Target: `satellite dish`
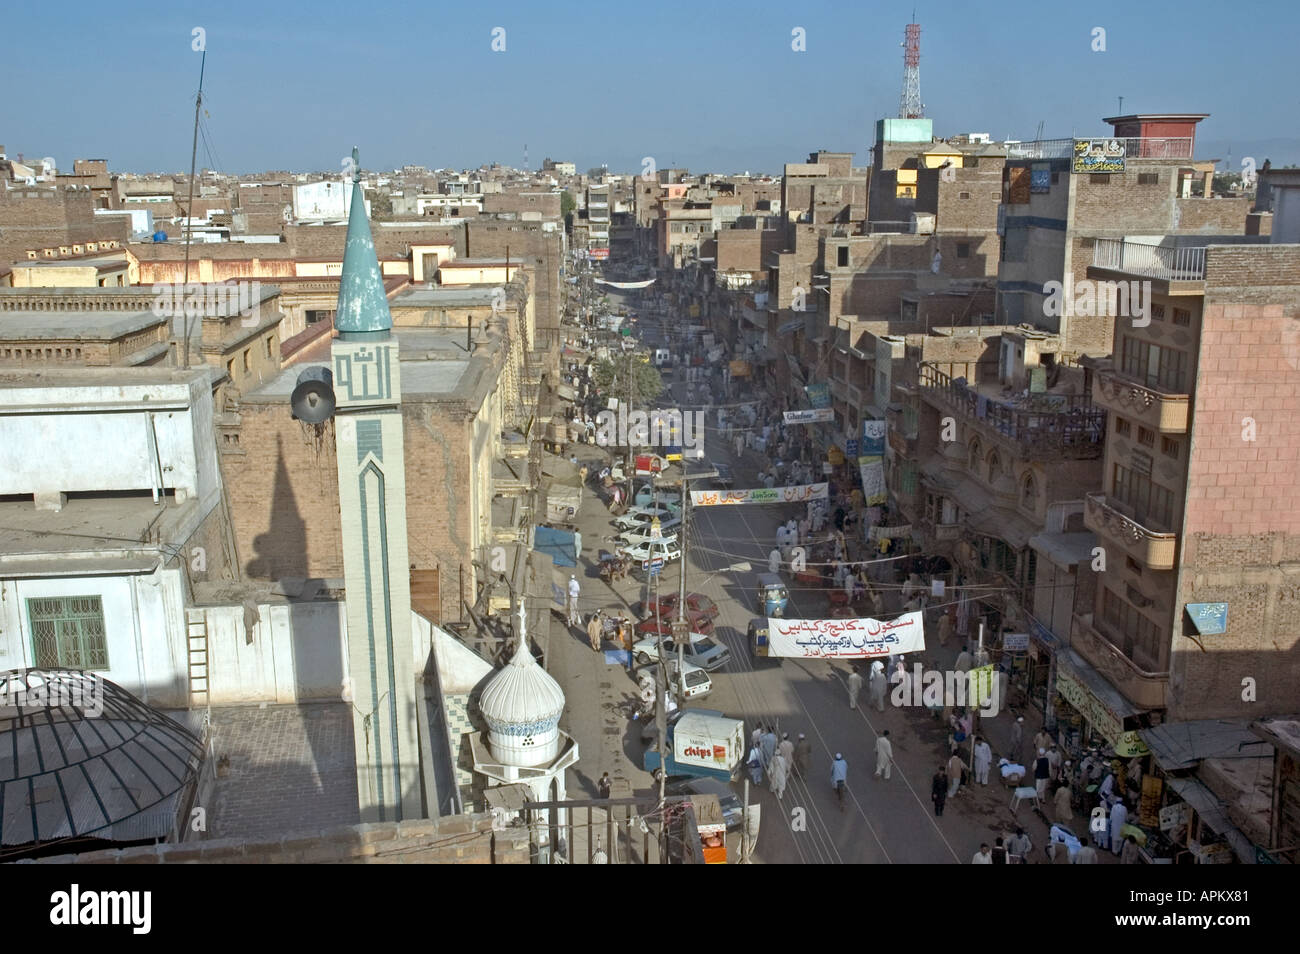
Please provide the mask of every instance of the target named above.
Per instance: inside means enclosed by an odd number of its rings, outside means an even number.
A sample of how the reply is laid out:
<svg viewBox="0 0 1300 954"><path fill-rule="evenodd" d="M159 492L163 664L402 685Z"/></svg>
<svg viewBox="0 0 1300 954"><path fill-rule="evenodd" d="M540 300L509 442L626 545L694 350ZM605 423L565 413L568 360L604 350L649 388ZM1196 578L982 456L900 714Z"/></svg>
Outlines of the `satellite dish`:
<svg viewBox="0 0 1300 954"><path fill-rule="evenodd" d="M299 377L291 397L292 418L313 424L323 422L334 415L336 400L333 388L332 372L326 367L313 367L305 370Z"/></svg>

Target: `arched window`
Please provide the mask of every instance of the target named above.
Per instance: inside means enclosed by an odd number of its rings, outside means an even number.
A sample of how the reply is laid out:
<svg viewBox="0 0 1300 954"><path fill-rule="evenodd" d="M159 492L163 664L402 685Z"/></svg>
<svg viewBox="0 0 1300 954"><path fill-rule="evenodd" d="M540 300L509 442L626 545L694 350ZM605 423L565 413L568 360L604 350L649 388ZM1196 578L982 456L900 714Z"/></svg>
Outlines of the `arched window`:
<svg viewBox="0 0 1300 954"><path fill-rule="evenodd" d="M1032 473L1027 473L1023 478L1021 492L1022 490L1021 502L1024 507L1031 510L1036 509L1037 497L1037 489L1035 480Z"/></svg>
<svg viewBox="0 0 1300 954"><path fill-rule="evenodd" d="M969 470L973 473L978 473L980 461L982 460L982 448L977 438L972 438L970 445L968 465Z"/></svg>
<svg viewBox="0 0 1300 954"><path fill-rule="evenodd" d="M991 485L996 479L1000 470L1000 458L995 450L989 453L988 460L988 481Z"/></svg>

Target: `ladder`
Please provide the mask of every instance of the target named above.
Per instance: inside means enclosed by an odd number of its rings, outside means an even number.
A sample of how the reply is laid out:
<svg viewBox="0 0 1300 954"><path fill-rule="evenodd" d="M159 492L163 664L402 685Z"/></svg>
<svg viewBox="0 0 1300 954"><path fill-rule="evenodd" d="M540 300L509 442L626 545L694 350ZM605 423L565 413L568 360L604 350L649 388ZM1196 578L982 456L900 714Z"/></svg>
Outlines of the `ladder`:
<svg viewBox="0 0 1300 954"><path fill-rule="evenodd" d="M187 619L187 662L189 685L190 708L210 709L208 635L206 611L199 609L188 609L186 613Z"/></svg>

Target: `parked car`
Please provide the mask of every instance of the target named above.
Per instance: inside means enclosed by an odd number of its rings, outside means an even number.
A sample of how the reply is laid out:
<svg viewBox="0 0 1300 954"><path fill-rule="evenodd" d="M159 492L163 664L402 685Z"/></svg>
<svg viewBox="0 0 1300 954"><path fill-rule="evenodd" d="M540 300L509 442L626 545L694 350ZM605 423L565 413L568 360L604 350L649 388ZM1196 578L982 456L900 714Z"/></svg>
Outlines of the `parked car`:
<svg viewBox="0 0 1300 954"><path fill-rule="evenodd" d="M675 694L682 704L688 700L701 698L709 694L713 687L711 679L707 671L688 660L684 662L679 676L677 658L673 656L665 659L665 667Z"/></svg>
<svg viewBox="0 0 1300 954"><path fill-rule="evenodd" d="M667 504L655 504L648 507L632 507L621 516L616 519L615 524L621 530L633 529L643 524L648 526L653 518L658 517L661 522L661 527L671 519L674 523L680 522L680 515Z"/></svg>
<svg viewBox="0 0 1300 954"><path fill-rule="evenodd" d="M666 793L674 796L713 795L717 797L720 803L728 832L739 831L743 826L743 804L730 786L712 778L685 778L666 784Z"/></svg>
<svg viewBox="0 0 1300 954"><path fill-rule="evenodd" d="M719 614L719 609L715 602L707 596L699 593L688 593L686 597L687 614L693 619L698 616L714 620ZM677 593L660 595L645 602L644 614L653 615L657 608L660 615L676 617L677 613Z"/></svg>
<svg viewBox="0 0 1300 954"><path fill-rule="evenodd" d="M677 544L677 534L673 532L663 532L661 527L661 535L657 537L652 536L649 524L619 533L616 538L623 547L631 547L650 542L657 539L669 544Z"/></svg>
<svg viewBox="0 0 1300 954"><path fill-rule="evenodd" d="M682 654L684 659L708 671L712 671L724 667L730 660L730 650L723 644L704 634L691 632L688 644L683 647ZM638 663L644 665L658 659L661 652L665 654L665 658L677 658L678 650L671 637L667 635L660 635L638 640L633 647L634 657Z"/></svg>
<svg viewBox="0 0 1300 954"><path fill-rule="evenodd" d="M681 549L676 543L666 543L661 540L638 545L623 549L622 553L629 558L642 570L648 570L653 559L663 559L665 563L681 558Z"/></svg>
<svg viewBox="0 0 1300 954"><path fill-rule="evenodd" d="M676 617L663 615L656 616L652 614L638 623L636 628L639 633L667 635L671 634L671 624ZM714 634L714 624L709 618L700 615L689 619L692 631L703 635L710 636Z"/></svg>

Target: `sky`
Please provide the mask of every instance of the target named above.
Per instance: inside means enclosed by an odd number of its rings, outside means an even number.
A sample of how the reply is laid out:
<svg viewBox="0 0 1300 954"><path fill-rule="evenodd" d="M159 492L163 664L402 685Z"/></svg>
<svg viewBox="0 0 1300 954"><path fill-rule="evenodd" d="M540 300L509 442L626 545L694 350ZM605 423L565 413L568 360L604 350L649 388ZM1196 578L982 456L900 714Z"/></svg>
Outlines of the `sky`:
<svg viewBox="0 0 1300 954"><path fill-rule="evenodd" d="M912 7L877 0L615 3L312 2L120 3L62 0L56 7L28 3L7 8L0 33L0 59L12 84L0 113L0 140L11 157L54 157L69 172L74 158L104 158L112 171L188 171L201 58L192 30L202 28L207 53L199 166L237 175L277 169L337 172L355 144L364 169L392 169L408 164L465 169L496 161L538 169L544 156L640 174L650 157L657 168L684 167L694 172L774 172L818 149L856 152L865 166L877 118L897 116L903 77L902 38ZM1034 139L1041 121L1045 138L1107 134L1102 118L1122 111L1209 113L1198 129L1196 158L1300 164L1300 103L1294 39L1300 32L1300 3L1267 0L1242 6L1204 0L1145 0L1106 4L920 2L922 100L939 136L984 131L996 138ZM795 28L803 29L804 50L793 50Z"/></svg>

